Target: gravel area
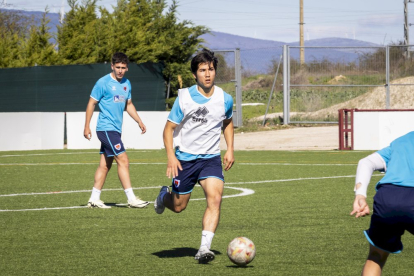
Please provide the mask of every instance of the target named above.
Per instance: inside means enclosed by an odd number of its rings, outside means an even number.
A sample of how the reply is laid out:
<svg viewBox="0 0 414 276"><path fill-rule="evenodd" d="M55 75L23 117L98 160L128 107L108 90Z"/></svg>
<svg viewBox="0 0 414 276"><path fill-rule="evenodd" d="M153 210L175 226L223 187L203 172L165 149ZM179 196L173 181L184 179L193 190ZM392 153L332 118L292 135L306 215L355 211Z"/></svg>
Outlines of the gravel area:
<svg viewBox="0 0 414 276"><path fill-rule="evenodd" d="M239 133L235 134L235 150L337 150L339 147L339 134L338 126L325 126L323 127L299 127L279 130L243 133ZM225 139L222 137L220 145L221 149L226 149Z"/></svg>

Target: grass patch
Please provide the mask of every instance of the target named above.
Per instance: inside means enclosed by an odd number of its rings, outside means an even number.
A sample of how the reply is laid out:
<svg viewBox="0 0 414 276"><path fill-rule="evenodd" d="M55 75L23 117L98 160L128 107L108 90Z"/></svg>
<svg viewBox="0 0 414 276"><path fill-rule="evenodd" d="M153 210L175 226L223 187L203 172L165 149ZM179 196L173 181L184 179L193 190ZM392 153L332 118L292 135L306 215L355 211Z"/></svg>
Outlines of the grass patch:
<svg viewBox="0 0 414 276"><path fill-rule="evenodd" d="M241 194L240 188L254 190L252 195L223 198L221 221L212 244L212 249L216 254L216 259L209 265L199 265L193 258L199 246L201 234L201 220L205 207L205 200L191 201L184 213L176 214L167 210L162 216L155 213L152 205L144 209L130 209L120 206L105 210L84 208L89 197L93 182L93 176L99 161L97 151L51 151L1 152L0 157L0 215L2 234L0 238L0 260L3 275L158 275L359 275L369 247L361 231L369 227L369 218L356 219L349 216L353 197L354 176L358 160L371 152L348 151L315 152L309 151L286 152L258 151L239 151L235 153L236 162L233 168L225 174L226 181L225 196ZM166 159L164 151L145 151L129 150L128 154L131 161L131 176L136 194L147 200L155 200L161 185L167 185L171 182L165 177ZM257 249L256 259L245 268L235 267L226 256L226 245L236 236L246 236L255 242ZM404 235L403 240L406 249L400 256L391 256L383 272L394 275L410 275L412 270L411 260L414 256L414 241L411 235ZM126 203L126 197L120 186L115 165L108 178L102 198L105 202L116 204ZM380 179L381 174L374 174L369 190L369 202L371 206L374 193L374 183ZM196 188L191 199L203 199L201 188ZM71 207L76 209L59 209Z"/></svg>

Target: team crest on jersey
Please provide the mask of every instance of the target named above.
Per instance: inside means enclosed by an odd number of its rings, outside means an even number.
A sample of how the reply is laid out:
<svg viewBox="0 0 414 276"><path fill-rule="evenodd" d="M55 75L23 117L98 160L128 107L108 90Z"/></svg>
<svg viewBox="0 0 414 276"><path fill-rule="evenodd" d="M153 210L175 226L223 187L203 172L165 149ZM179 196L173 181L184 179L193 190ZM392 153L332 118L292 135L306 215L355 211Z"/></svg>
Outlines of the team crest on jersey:
<svg viewBox="0 0 414 276"><path fill-rule="evenodd" d="M121 144L119 143L115 145L114 146L116 150L120 150L121 148Z"/></svg>
<svg viewBox="0 0 414 276"><path fill-rule="evenodd" d="M113 99L115 103L121 102L125 102L125 96L121 95L114 95Z"/></svg>
<svg viewBox="0 0 414 276"><path fill-rule="evenodd" d="M125 91L127 91L127 87L125 85L124 90Z"/></svg>
<svg viewBox="0 0 414 276"><path fill-rule="evenodd" d="M180 185L180 180L176 179L174 179L173 182L176 188L177 186L177 189Z"/></svg>
<svg viewBox="0 0 414 276"><path fill-rule="evenodd" d="M205 117L209 112L207 108L205 106L203 107L199 107L195 113L194 114L192 118L193 122L199 122L203 124L207 123L208 120Z"/></svg>
<svg viewBox="0 0 414 276"><path fill-rule="evenodd" d="M114 86L112 86L112 91L116 91L116 87Z"/></svg>

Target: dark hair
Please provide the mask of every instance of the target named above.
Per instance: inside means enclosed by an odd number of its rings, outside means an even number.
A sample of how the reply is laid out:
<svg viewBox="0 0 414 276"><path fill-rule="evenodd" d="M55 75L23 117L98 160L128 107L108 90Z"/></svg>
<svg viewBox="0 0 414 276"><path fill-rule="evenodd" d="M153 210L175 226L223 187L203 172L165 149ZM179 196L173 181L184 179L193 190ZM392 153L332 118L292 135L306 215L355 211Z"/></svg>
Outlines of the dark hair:
<svg viewBox="0 0 414 276"><path fill-rule="evenodd" d="M113 54L112 59L112 64L121 63L128 64L129 62L127 55L121 52L117 52Z"/></svg>
<svg viewBox="0 0 414 276"><path fill-rule="evenodd" d="M200 64L205 63L209 63L207 64L213 63L213 66L215 70L217 70L218 58L214 56L214 52L204 48L202 51L196 54L191 61L191 70L193 74L197 74L196 73Z"/></svg>

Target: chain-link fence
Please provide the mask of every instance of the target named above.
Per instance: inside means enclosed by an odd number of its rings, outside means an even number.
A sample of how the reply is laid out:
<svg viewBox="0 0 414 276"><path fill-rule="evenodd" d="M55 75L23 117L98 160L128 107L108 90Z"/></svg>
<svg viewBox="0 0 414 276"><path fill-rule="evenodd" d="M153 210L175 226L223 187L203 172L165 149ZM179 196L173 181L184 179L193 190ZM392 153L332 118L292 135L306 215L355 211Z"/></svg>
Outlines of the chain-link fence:
<svg viewBox="0 0 414 276"><path fill-rule="evenodd" d="M407 46L337 47L333 46L313 47L286 46L273 48L241 50L242 78L242 104L253 103L267 105L266 112L283 118L284 123L338 123L338 110L343 108L374 109L400 109L413 108L411 101L411 95L414 84L414 52L409 52ZM283 54L283 65L276 76L276 73ZM304 51L304 60L300 59L300 51Z"/></svg>

